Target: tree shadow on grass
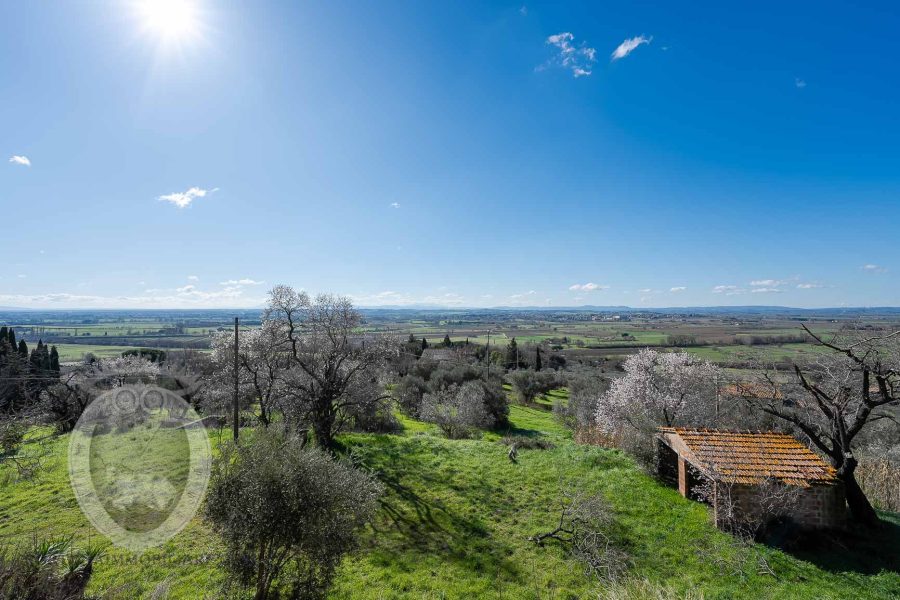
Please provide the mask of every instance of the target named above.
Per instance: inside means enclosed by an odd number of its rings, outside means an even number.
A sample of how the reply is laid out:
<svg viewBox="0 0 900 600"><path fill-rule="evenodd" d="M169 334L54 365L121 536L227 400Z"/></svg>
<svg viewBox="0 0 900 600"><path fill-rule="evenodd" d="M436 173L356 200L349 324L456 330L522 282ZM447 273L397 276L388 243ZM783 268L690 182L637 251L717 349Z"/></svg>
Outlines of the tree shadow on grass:
<svg viewBox="0 0 900 600"><path fill-rule="evenodd" d="M797 558L811 563L824 570L831 572L853 572L865 575L873 575L884 571L900 573L900 515L890 515L884 513L879 527L871 528L851 525L849 531L839 532L810 532L782 547L785 552Z"/></svg>
<svg viewBox="0 0 900 600"><path fill-rule="evenodd" d="M403 444L379 444L376 452L363 458L363 465L374 471L378 480L389 490L380 500L381 509L378 516L371 525L375 532L373 542L381 554L396 559L411 550L420 554L439 555L449 560L465 563L467 569L499 575L514 579L520 575L518 565L507 558L513 553L512 548L502 540L498 540L477 516L463 516L438 498L430 498L406 482L413 481L425 490L446 488L449 483L429 470L426 464L417 463L415 456L403 452ZM456 493L464 493L463 489L451 486ZM480 487L488 485L482 481L475 484Z"/></svg>

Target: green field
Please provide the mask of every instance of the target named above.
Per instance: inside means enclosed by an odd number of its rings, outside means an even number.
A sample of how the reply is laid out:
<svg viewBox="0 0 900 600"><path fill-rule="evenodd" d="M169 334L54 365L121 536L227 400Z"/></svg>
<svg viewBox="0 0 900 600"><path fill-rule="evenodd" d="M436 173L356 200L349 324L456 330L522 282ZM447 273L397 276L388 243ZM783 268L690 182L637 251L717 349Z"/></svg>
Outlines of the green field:
<svg viewBox="0 0 900 600"><path fill-rule="evenodd" d="M758 545L744 551L711 525L707 506L689 501L642 473L628 457L617 451L576 445L545 409L511 407L512 433L542 437L556 444L552 450L520 450L517 465L508 460L499 433L486 433L482 439L451 441L438 436L431 425L403 418L403 435L344 434L340 441L387 486L376 521L364 531L361 548L342 563L331 598L595 598L600 587L555 543L540 548L525 538L556 525L561 490L577 488L602 494L613 507L616 525L608 532L630 558L630 575L664 583L680 593L696 587L708 598L896 598L900 593L900 517L888 516L890 526L856 549L830 548L821 556L792 555ZM198 517L166 545L138 556L112 548L97 566L88 592L98 594L114 588L127 589L129 597L148 596L160 582L168 582L170 598L216 598L223 576L217 565L218 539ZM53 440L54 457L50 470L34 482L8 482L0 488L0 538L8 543L48 534L74 534L81 545L96 537L76 503L68 483L65 456L68 437ZM764 574L758 566L763 557L776 575ZM549 396L564 397L563 391Z"/></svg>

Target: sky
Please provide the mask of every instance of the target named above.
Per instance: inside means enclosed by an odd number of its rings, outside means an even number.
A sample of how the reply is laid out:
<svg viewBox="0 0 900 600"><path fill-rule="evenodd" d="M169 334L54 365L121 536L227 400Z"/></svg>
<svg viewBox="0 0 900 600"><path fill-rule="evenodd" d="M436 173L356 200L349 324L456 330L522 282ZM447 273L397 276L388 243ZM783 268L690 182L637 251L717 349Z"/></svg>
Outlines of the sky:
<svg viewBox="0 0 900 600"><path fill-rule="evenodd" d="M624 3L236 2L158 0L151 2L0 2L0 205L6 254L0 264L0 306L34 308L104 308L251 307L261 305L273 284L348 295L360 306L392 305L479 306L625 305L639 307L750 305L817 307L900 305L900 109L900 5L889 2Z"/></svg>

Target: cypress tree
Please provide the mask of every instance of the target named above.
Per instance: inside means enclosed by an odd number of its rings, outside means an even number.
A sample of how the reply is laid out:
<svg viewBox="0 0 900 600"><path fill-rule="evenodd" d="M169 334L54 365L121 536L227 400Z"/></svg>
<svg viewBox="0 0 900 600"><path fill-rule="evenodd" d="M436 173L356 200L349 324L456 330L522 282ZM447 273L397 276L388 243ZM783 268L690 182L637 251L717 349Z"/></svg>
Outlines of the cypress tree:
<svg viewBox="0 0 900 600"><path fill-rule="evenodd" d="M11 349L17 349L17 344L16 339L14 331L11 326L8 331L8 342Z"/></svg>
<svg viewBox="0 0 900 600"><path fill-rule="evenodd" d="M56 347L52 346L49 354L50 368L51 373L58 378L60 372L59 355Z"/></svg>
<svg viewBox="0 0 900 600"><path fill-rule="evenodd" d="M536 347L535 370L539 372L542 368L542 364L541 351L540 346Z"/></svg>
<svg viewBox="0 0 900 600"><path fill-rule="evenodd" d="M422 350L426 349L428 346L427 339L424 337L423 336L421 346Z"/></svg>
<svg viewBox="0 0 900 600"><path fill-rule="evenodd" d="M449 336L449 334L445 334L445 337L443 341L443 345L446 347L450 347L452 346L452 342Z"/></svg>
<svg viewBox="0 0 900 600"><path fill-rule="evenodd" d="M29 358L29 354L27 344L24 339L19 341L18 348L18 352L20 356L21 356L23 360L27 360Z"/></svg>
<svg viewBox="0 0 900 600"><path fill-rule="evenodd" d="M508 344L506 354L506 358L507 368L514 366L518 369L517 350L517 343L515 338L513 337Z"/></svg>

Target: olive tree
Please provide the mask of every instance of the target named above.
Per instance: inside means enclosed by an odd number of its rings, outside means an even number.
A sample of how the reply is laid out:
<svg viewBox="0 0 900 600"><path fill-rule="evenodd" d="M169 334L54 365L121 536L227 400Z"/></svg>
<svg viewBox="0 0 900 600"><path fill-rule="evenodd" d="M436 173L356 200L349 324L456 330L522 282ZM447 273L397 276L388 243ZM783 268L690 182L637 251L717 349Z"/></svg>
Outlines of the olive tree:
<svg viewBox="0 0 900 600"><path fill-rule="evenodd" d="M220 456L213 461L205 514L215 530L223 536L226 547L225 567L237 583L254 587L256 600L273 597L324 598L341 557L356 545L356 530L373 516L382 487L369 475L315 448L305 447L302 439L277 427L259 431L252 442L240 445L226 444Z"/></svg>
<svg viewBox="0 0 900 600"><path fill-rule="evenodd" d="M382 367L386 359L397 352L397 341L381 336L365 336L356 331L361 323L361 317L348 298L326 294L311 298L305 291L297 291L288 286L280 285L272 289L264 315L265 326L273 328L275 337L284 347L290 367L285 377L289 410L310 423L318 445L332 452L336 433L362 410L370 411L389 398L380 382Z"/></svg>
<svg viewBox="0 0 900 600"><path fill-rule="evenodd" d="M420 419L437 424L448 438L455 439L469 437L475 429L492 427L495 423L495 419L486 408L484 388L476 381L468 381L459 386L455 385L425 394L423 398L420 410Z"/></svg>

